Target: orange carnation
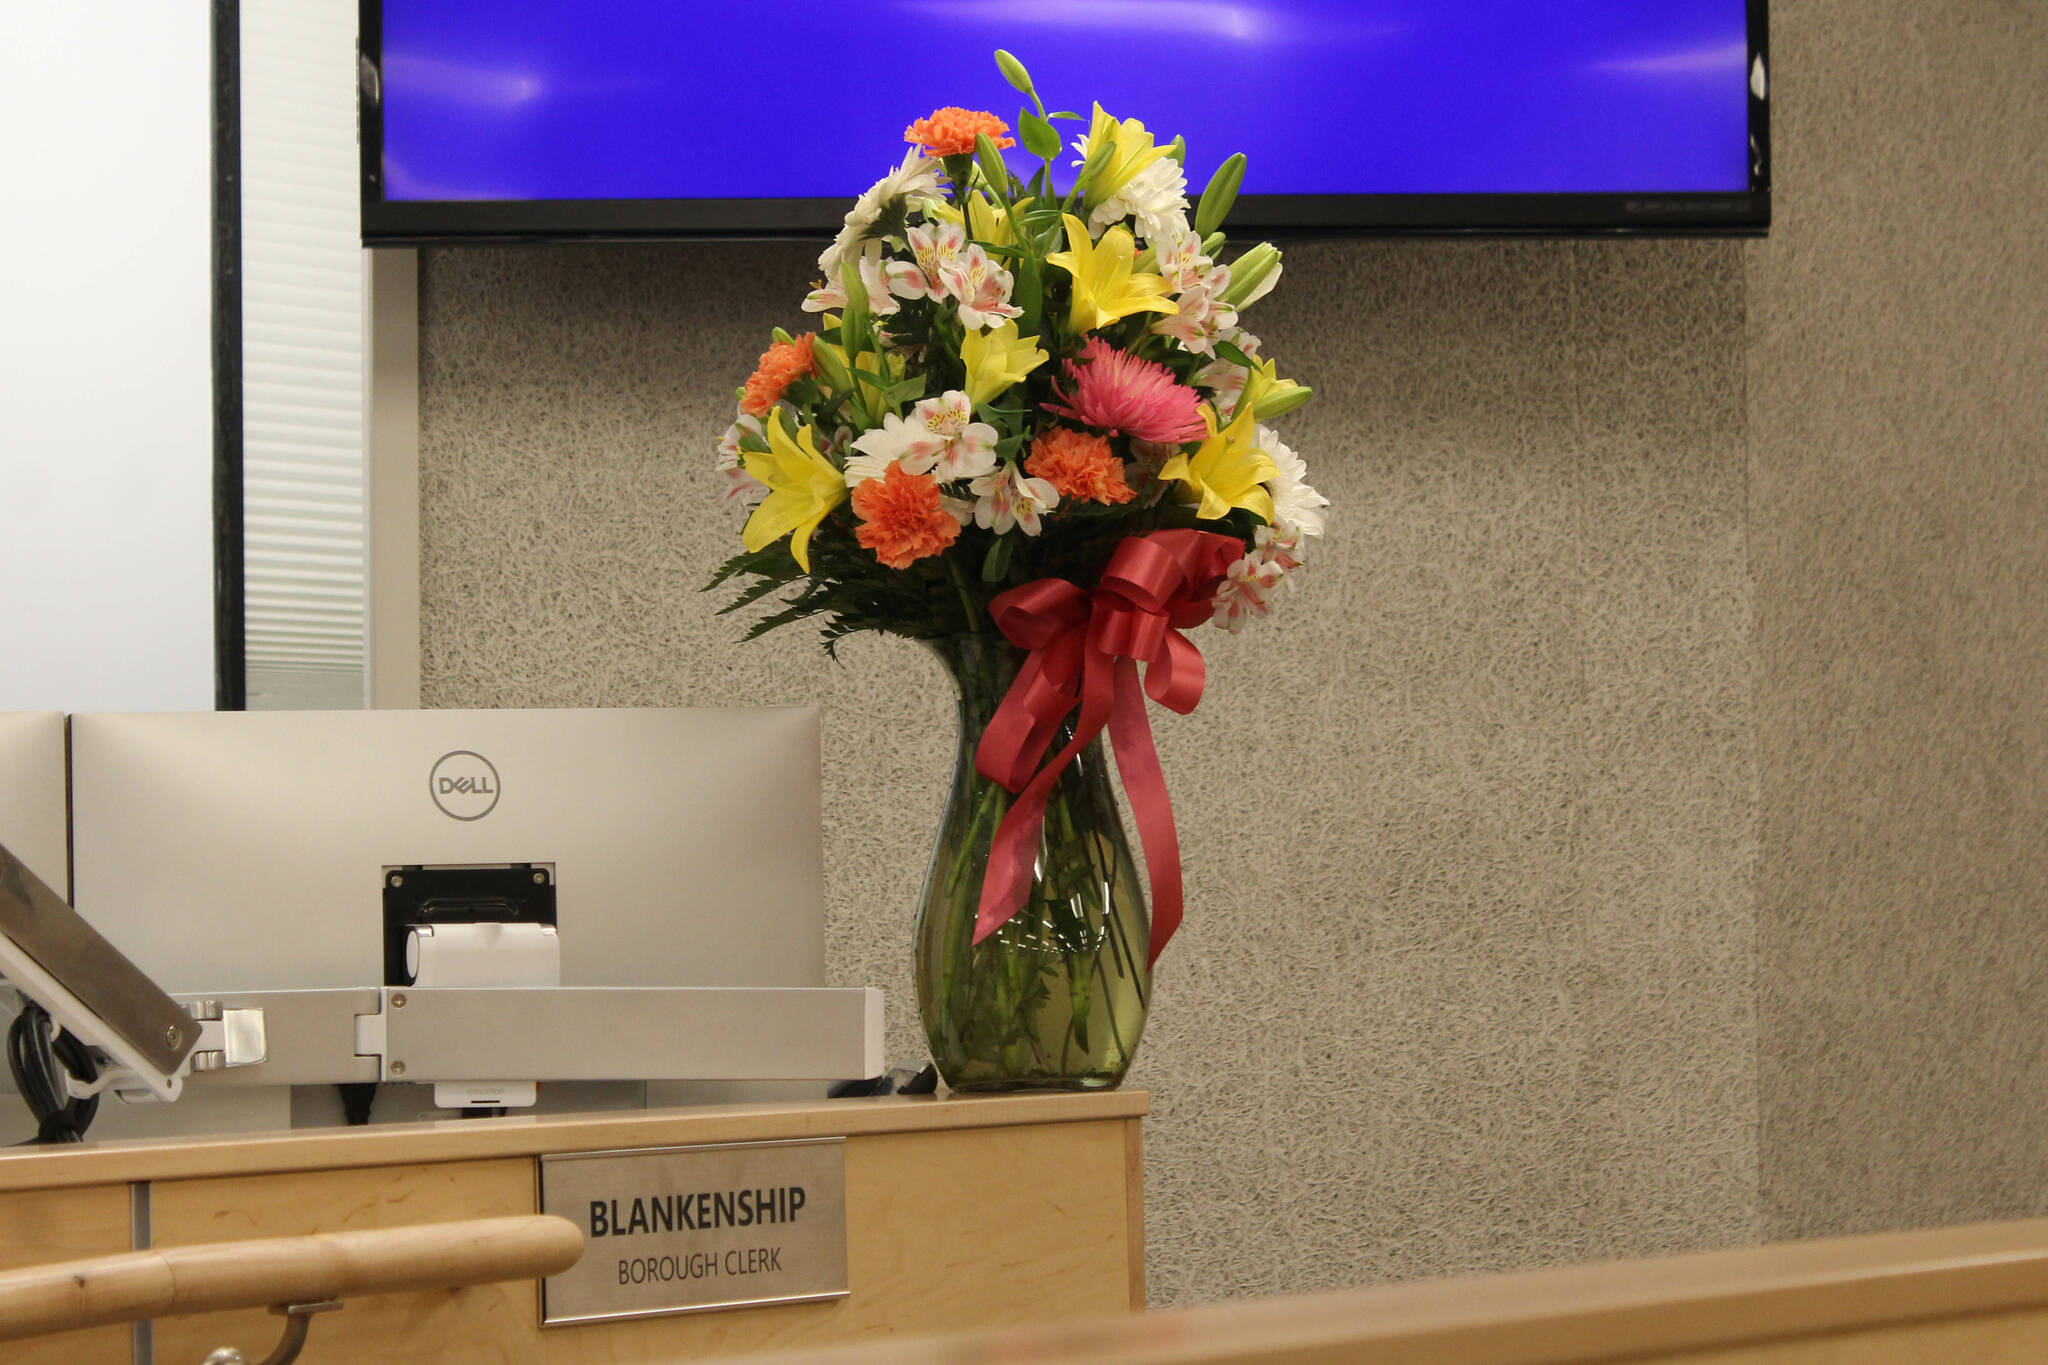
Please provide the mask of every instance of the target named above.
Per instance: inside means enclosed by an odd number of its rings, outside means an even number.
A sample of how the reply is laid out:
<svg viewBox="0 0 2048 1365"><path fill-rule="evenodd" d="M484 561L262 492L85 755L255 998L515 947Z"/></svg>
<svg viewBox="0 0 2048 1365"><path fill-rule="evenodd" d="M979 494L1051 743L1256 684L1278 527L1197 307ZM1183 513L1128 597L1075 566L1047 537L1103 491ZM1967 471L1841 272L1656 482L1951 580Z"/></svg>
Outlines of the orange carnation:
<svg viewBox="0 0 2048 1365"><path fill-rule="evenodd" d="M765 417L791 383L800 378L817 372L812 353L813 334L806 334L788 342L776 342L760 356L756 369L747 381L740 406L743 412L758 418Z"/></svg>
<svg viewBox="0 0 2048 1365"><path fill-rule="evenodd" d="M938 553L958 540L961 524L943 509L937 483L930 477L907 473L898 462L891 462L882 478L866 478L851 490L852 509L863 520L856 533L859 544L874 550L882 564L898 569L907 568L916 560Z"/></svg>
<svg viewBox="0 0 2048 1365"><path fill-rule="evenodd" d="M1136 497L1126 482L1122 462L1113 455L1106 437L1055 426L1036 437L1024 468L1029 475L1049 481L1064 500L1090 500L1106 504L1120 504Z"/></svg>
<svg viewBox="0 0 2048 1365"><path fill-rule="evenodd" d="M1009 125L991 113L949 106L935 110L931 115L910 125L905 132L905 140L920 147L926 155L935 158L976 153L976 135L986 133L999 149L1014 146L1014 140L1006 136Z"/></svg>

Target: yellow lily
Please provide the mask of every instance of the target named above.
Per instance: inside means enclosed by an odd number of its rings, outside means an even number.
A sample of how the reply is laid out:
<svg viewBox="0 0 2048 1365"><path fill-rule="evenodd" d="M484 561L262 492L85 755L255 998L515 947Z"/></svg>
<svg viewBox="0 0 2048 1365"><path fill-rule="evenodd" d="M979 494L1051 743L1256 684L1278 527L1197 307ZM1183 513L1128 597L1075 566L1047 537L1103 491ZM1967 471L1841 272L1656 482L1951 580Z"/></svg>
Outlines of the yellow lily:
<svg viewBox="0 0 2048 1365"><path fill-rule="evenodd" d="M1199 499L1198 519L1220 519L1233 508L1247 509L1271 525L1275 515L1272 500L1263 483L1277 477L1278 471L1270 456L1256 446L1256 423L1251 404L1241 402L1236 417L1219 432L1213 408L1202 409L1210 434L1192 457L1178 453L1165 464L1158 477L1182 482Z"/></svg>
<svg viewBox="0 0 2048 1365"><path fill-rule="evenodd" d="M966 369L965 389L972 403L983 403L1008 389L1046 361L1048 356L1038 345L1038 337L1020 338L1015 321L1007 321L985 333L970 329L963 336L960 354Z"/></svg>
<svg viewBox="0 0 2048 1365"><path fill-rule="evenodd" d="M761 549L786 535L792 535L791 552L800 568L809 573L808 546L811 535L827 514L849 496L844 477L816 448L812 426L804 425L792 438L778 417L764 423L770 451L744 453L747 472L770 490L742 529L742 543L750 553Z"/></svg>
<svg viewBox="0 0 2048 1365"><path fill-rule="evenodd" d="M971 239L1001 245L1010 245L1015 241L1009 215L978 190L967 197L967 218ZM1017 201L1014 206L1015 213L1020 219L1035 201L1028 198Z"/></svg>
<svg viewBox="0 0 2048 1365"><path fill-rule="evenodd" d="M1156 273L1134 271L1135 243L1130 231L1119 225L1106 231L1099 242L1091 242L1086 227L1072 214L1063 214L1069 250L1047 254L1046 261L1067 271L1074 281L1068 324L1078 334L1099 329L1140 310L1175 315L1179 305L1164 296L1170 286Z"/></svg>
<svg viewBox="0 0 2048 1365"><path fill-rule="evenodd" d="M1105 139L1114 138L1115 149L1089 180L1087 194L1090 203L1100 203L1114 197L1142 170L1165 155L1165 149L1155 146L1154 136L1136 119L1115 120L1098 103L1093 106L1093 115L1083 154L1084 160L1098 149Z"/></svg>

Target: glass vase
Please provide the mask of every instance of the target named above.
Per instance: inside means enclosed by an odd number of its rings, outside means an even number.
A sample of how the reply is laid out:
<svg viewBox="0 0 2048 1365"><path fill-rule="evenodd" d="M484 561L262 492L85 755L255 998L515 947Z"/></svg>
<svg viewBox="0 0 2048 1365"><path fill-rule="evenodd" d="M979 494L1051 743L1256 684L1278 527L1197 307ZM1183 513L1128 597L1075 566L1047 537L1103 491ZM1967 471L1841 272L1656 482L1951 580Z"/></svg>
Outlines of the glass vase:
<svg viewBox="0 0 2048 1365"><path fill-rule="evenodd" d="M916 928L915 971L922 1020L937 1069L952 1091L1089 1090L1117 1087L1129 1067L1144 1027L1149 991L1147 912L1098 735L1059 778L1048 801L1029 892L1019 912L977 946L971 942L992 839L1013 797L975 771L975 753L983 732L1025 657L998 634L949 637L928 642L948 672L957 699L958 731L953 777L921 899ZM1071 717L1047 751L1055 754L1072 739Z"/></svg>

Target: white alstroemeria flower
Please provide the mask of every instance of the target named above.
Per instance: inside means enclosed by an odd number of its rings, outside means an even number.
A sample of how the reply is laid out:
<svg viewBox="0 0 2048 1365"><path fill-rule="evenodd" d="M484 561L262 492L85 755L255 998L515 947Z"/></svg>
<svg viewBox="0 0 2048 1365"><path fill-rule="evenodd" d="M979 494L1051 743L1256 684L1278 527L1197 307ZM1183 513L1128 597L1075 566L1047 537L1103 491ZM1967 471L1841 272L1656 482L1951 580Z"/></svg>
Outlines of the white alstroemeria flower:
<svg viewBox="0 0 2048 1365"><path fill-rule="evenodd" d="M928 446L921 443L918 451L902 456L906 471L915 474L929 473L941 482L983 476L995 470L998 462L995 447L999 434L994 426L973 420L972 402L964 391L955 390L916 403L905 426L920 428L937 446L924 453Z"/></svg>
<svg viewBox="0 0 2048 1365"><path fill-rule="evenodd" d="M1290 575L1301 566L1302 534L1298 527L1286 527L1260 526L1255 529L1255 557L1278 568L1283 575ZM1290 577L1283 580L1291 589L1294 580Z"/></svg>
<svg viewBox="0 0 2048 1365"><path fill-rule="evenodd" d="M1040 515L1058 505L1059 495L1051 483L1046 480L1026 477L1021 470L1011 467L997 470L974 480L969 489L977 498L974 513L976 525L999 534L1007 533L1013 526L1020 526L1027 535L1038 535L1041 530Z"/></svg>
<svg viewBox="0 0 2048 1365"><path fill-rule="evenodd" d="M1010 303L1013 281L1011 274L994 263L980 245L972 244L950 264L941 266L940 277L947 292L958 301L957 314L962 326L979 331L1022 316L1022 309Z"/></svg>
<svg viewBox="0 0 2048 1365"><path fill-rule="evenodd" d="M900 310L899 298L923 297L922 278L916 267L910 263L882 257L883 243L870 239L862 247L857 262L857 269L867 296L869 312L876 317L888 317ZM803 310L809 312L844 310L848 301L843 281L836 276L822 283L808 294L802 304ZM917 293L908 293L898 288L898 282L906 277L919 283Z"/></svg>
<svg viewBox="0 0 2048 1365"><path fill-rule="evenodd" d="M1228 267L1214 266L1200 272L1177 296L1178 313L1161 318L1150 326L1151 332L1173 338L1192 354L1215 355L1215 342L1236 324L1238 314L1217 298L1229 282Z"/></svg>
<svg viewBox="0 0 2048 1365"><path fill-rule="evenodd" d="M883 458L884 463L902 460L908 472L923 473L946 446L946 438L933 434L914 410L912 418L906 419L893 413L884 415L882 425L864 433L853 441L853 447L865 455Z"/></svg>
<svg viewBox="0 0 2048 1365"><path fill-rule="evenodd" d="M1170 290L1177 294L1192 289L1214 263L1200 250L1200 242L1183 215L1150 242L1154 249L1156 271L1167 283Z"/></svg>
<svg viewBox="0 0 2048 1365"><path fill-rule="evenodd" d="M1192 386L1210 393L1217 409L1219 421L1228 422L1249 378L1245 368L1228 359L1218 358L1191 376ZM1222 330L1217 339L1231 343L1246 355L1256 357L1261 343L1258 338L1238 326Z"/></svg>
<svg viewBox="0 0 2048 1365"><path fill-rule="evenodd" d="M1170 156L1162 156L1139 171L1117 194L1096 207L1091 213L1088 225L1092 236L1128 216L1136 219L1137 237L1148 242L1168 234L1185 221L1187 184L1182 166Z"/></svg>
<svg viewBox="0 0 2048 1365"><path fill-rule="evenodd" d="M1213 599L1212 623L1236 633L1253 615L1264 616L1270 609L1270 593L1282 578L1282 570L1254 555L1248 555L1231 564Z"/></svg>
<svg viewBox="0 0 2048 1365"><path fill-rule="evenodd" d="M832 243L818 259L818 265L828 284L837 277L840 263L846 253L871 235L876 221L891 203L906 196L929 198L943 197L940 178L941 164L912 147L905 155L901 164L863 193L844 216L842 227Z"/></svg>
<svg viewBox="0 0 2048 1365"><path fill-rule="evenodd" d="M741 411L717 445L719 458L716 467L722 471L732 469L740 465L742 458L741 440L744 436L751 435L765 448L766 444L765 432L760 419Z"/></svg>
<svg viewBox="0 0 2048 1365"><path fill-rule="evenodd" d="M1320 537L1326 529L1321 509L1329 505L1328 500L1305 482L1306 470L1305 462L1281 441L1271 428L1259 424L1256 429L1256 444L1272 461L1278 473L1266 483L1275 508L1274 526L1281 531L1294 530L1301 535Z"/></svg>
<svg viewBox="0 0 2048 1365"><path fill-rule="evenodd" d="M948 295L944 274L957 265L967 246L966 229L959 223L940 222L908 227L906 235L921 278L914 283L906 280L905 288L918 288L918 293L906 293L904 297L922 297L926 294L941 299Z"/></svg>
<svg viewBox="0 0 2048 1365"><path fill-rule="evenodd" d="M766 446L766 435L760 419L742 412L718 443L718 459L716 467L724 476L727 484L726 497L728 501L737 499L750 506L762 500L770 490L750 475L744 466L741 440L744 435L752 435L760 445Z"/></svg>
<svg viewBox="0 0 2048 1365"><path fill-rule="evenodd" d="M844 286L835 274L833 278L823 281L807 294L801 305L803 311L817 313L843 310L848 302Z"/></svg>
<svg viewBox="0 0 2048 1365"><path fill-rule="evenodd" d="M739 500L743 506L754 506L763 500L771 490L757 480L742 466L722 471L727 483L726 500Z"/></svg>

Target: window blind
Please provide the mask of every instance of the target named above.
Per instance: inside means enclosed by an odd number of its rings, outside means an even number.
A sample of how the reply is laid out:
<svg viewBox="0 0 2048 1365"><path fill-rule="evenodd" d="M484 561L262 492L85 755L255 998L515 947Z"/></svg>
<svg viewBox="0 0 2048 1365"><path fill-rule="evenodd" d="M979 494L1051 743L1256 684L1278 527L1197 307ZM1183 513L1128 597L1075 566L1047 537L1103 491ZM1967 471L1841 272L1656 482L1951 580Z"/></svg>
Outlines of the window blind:
<svg viewBox="0 0 2048 1365"><path fill-rule="evenodd" d="M245 615L251 709L342 708L363 706L365 654L365 497L363 454L363 262L360 248L355 93L355 0L241 0Z"/></svg>

